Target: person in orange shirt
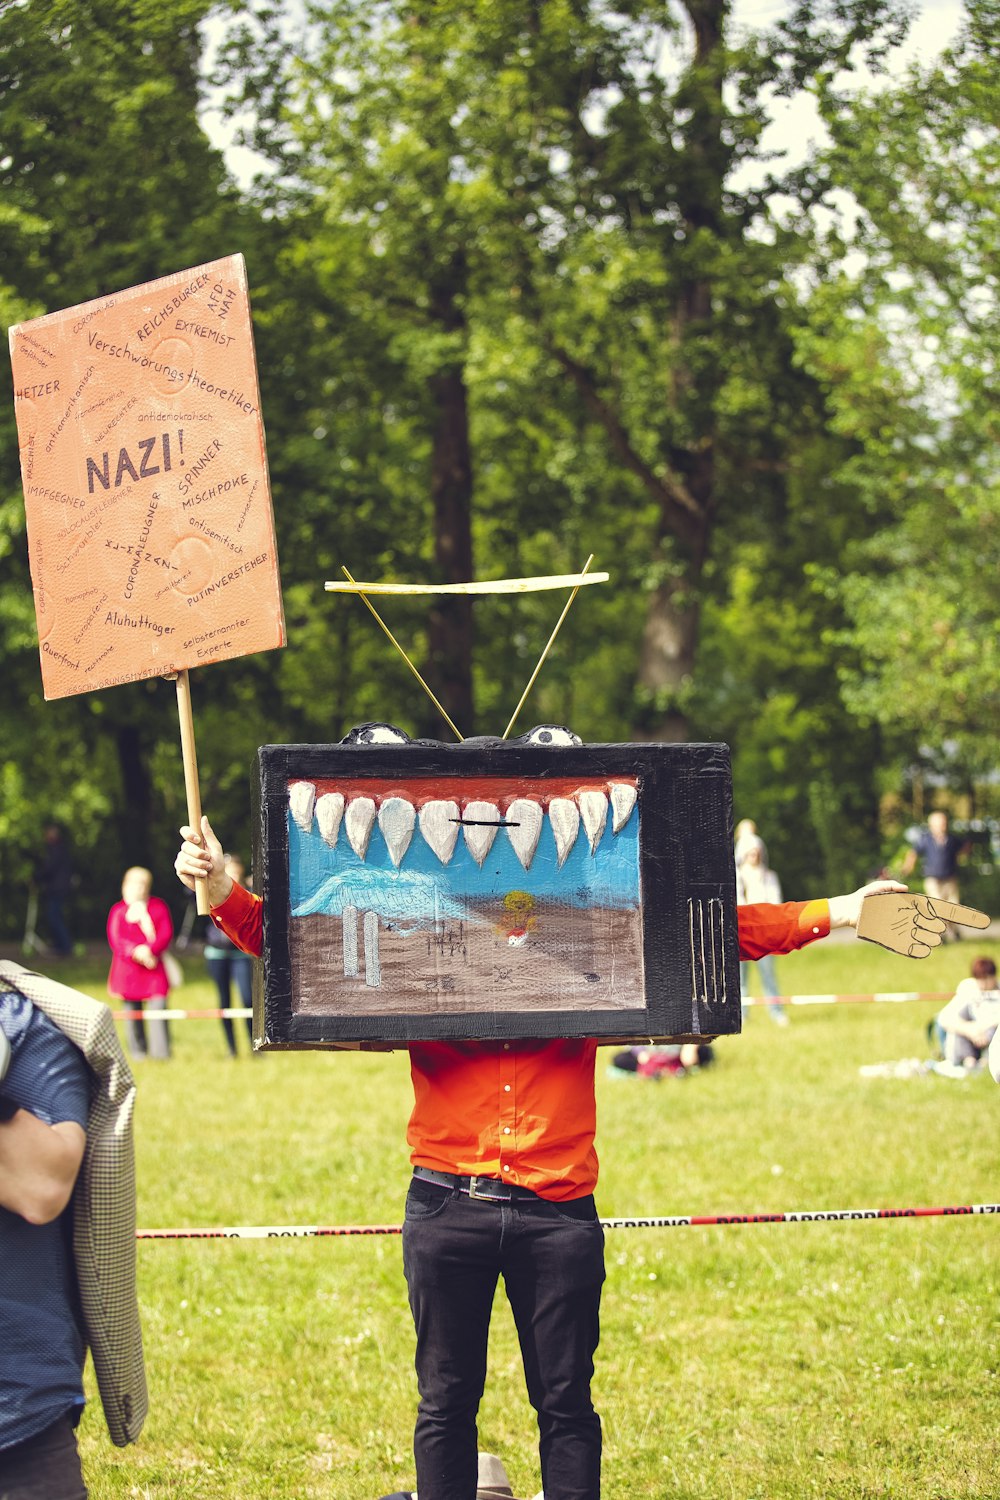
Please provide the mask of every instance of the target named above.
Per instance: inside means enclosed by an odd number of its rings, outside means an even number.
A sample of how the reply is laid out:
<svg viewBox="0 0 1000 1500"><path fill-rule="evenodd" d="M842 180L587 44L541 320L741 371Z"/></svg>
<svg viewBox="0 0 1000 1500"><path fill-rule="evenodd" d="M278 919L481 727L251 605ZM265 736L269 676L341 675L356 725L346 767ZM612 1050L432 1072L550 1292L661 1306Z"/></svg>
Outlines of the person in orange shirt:
<svg viewBox="0 0 1000 1500"><path fill-rule="evenodd" d="M596 1039L431 1041L408 1044L415 1101L407 1133L413 1167L403 1225L403 1262L417 1338L416 1367L420 1399L413 1443L420 1500L475 1500L477 1484L477 1412L485 1384L488 1331L496 1283L502 1274L518 1332L529 1398L537 1413L544 1500L600 1500L601 1424L590 1398L604 1270L604 1237L593 1196L597 1181L595 1073ZM906 889L884 879L833 899L738 907L740 957L792 952L840 927L856 927L865 894ZM262 944L261 898L235 884L225 870L223 848L205 817L200 832L185 826L174 869L187 888L205 878L213 921L244 951L260 956ZM411 1500L404 1491L383 1500Z"/></svg>

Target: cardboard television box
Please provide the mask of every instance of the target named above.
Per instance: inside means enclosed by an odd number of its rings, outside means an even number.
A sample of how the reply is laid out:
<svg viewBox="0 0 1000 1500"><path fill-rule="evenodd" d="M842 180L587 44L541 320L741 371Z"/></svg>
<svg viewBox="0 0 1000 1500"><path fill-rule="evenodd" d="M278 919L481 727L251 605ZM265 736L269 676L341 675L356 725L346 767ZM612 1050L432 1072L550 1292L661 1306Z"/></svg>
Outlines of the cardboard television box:
<svg viewBox="0 0 1000 1500"><path fill-rule="evenodd" d="M384 1047L415 1040L593 1036L619 1042L699 1040L739 1032L741 1025L729 750L722 744L550 744L518 742L274 745L260 747L254 769L254 872L263 901L264 952L255 974L254 1043L263 1048Z"/></svg>

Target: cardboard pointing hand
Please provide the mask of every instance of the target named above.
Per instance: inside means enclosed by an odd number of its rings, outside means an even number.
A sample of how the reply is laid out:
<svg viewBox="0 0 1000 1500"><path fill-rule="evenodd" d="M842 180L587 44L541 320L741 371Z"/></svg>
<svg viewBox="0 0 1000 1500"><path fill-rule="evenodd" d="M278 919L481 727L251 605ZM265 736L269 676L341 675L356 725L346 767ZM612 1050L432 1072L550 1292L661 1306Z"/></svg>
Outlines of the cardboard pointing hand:
<svg viewBox="0 0 1000 1500"><path fill-rule="evenodd" d="M869 895L864 899L856 930L858 937L882 946L891 951L914 958L924 958L941 943L948 922L983 930L991 924L989 916L973 908L948 901L930 898L921 894L892 892Z"/></svg>

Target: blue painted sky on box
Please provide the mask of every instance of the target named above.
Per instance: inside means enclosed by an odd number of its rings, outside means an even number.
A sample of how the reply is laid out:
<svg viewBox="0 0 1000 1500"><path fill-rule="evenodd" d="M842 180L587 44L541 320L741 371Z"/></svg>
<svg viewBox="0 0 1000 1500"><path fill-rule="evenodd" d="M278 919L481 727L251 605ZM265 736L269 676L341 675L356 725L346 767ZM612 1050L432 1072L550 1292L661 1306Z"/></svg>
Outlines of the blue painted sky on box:
<svg viewBox="0 0 1000 1500"><path fill-rule="evenodd" d="M443 865L416 830L399 868L394 868L378 823L373 827L366 857L362 862L351 846L342 827L335 848L327 846L315 823L304 833L288 813L289 880L291 915L298 917L317 913L340 914L345 906L377 911L384 917L395 920L434 917L468 918L467 898L501 898L513 890L527 891L538 900L557 901L576 907L637 907L642 903L639 861L639 813L637 804L621 831L613 833L610 813L594 855L582 827L561 869L558 864L555 840L548 818L544 818L537 848L529 869L525 870L501 827L480 869L461 836L449 864Z"/></svg>

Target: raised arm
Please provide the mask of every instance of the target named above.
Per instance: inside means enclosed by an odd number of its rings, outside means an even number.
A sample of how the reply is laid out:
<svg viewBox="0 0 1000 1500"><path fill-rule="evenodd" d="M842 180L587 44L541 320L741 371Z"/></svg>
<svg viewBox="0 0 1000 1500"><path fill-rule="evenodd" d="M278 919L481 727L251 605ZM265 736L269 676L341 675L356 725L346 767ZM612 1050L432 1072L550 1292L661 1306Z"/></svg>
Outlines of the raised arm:
<svg viewBox="0 0 1000 1500"><path fill-rule="evenodd" d="M109 913L106 930L108 942L112 952L126 958L130 958L136 946L132 934L126 932L126 908L124 903L119 902L112 907Z"/></svg>
<svg viewBox="0 0 1000 1500"><path fill-rule="evenodd" d="M212 919L240 950L258 957L262 950L262 919L260 898L234 882L226 872L223 847L212 829L207 816L203 816L200 836L192 827L181 827L182 844L175 861L175 870L182 883L189 889L194 889L198 877L206 880Z"/></svg>
<svg viewBox="0 0 1000 1500"><path fill-rule="evenodd" d="M154 925L155 936L149 945L153 954L158 956L166 950L173 938L173 924L169 909L165 903L157 898L152 898L149 905L150 915Z"/></svg>
<svg viewBox="0 0 1000 1500"><path fill-rule="evenodd" d="M214 832L207 816L203 814L200 832L189 826L182 827L180 831L183 843L175 859L175 871L182 884L193 891L199 878L205 878L210 906L215 907L223 904L231 892L234 882L226 872L223 846Z"/></svg>

